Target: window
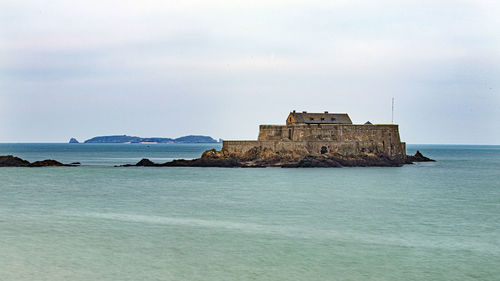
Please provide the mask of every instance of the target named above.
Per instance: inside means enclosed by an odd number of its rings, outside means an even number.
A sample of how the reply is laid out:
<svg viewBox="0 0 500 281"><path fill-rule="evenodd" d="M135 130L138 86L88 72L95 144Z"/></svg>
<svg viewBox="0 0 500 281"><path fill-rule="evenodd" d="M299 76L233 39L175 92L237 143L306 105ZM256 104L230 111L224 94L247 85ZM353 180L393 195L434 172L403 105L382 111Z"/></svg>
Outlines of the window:
<svg viewBox="0 0 500 281"><path fill-rule="evenodd" d="M324 119L326 118L321 118L322 121L326 120Z"/></svg>
<svg viewBox="0 0 500 281"><path fill-rule="evenodd" d="M331 120L334 121L336 119L333 117L331 117Z"/></svg>
<svg viewBox="0 0 500 281"><path fill-rule="evenodd" d="M328 148L326 146L322 146L320 152L321 154L325 154L328 153Z"/></svg>
<svg viewBox="0 0 500 281"><path fill-rule="evenodd" d="M309 117L309 120L314 120L314 118L313 117Z"/></svg>

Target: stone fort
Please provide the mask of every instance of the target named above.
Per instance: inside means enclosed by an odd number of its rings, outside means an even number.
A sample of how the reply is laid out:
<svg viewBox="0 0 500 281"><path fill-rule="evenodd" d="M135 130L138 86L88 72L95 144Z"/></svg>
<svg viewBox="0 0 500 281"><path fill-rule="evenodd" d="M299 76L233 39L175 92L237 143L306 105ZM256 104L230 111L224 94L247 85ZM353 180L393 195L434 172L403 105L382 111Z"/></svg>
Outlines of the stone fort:
<svg viewBox="0 0 500 281"><path fill-rule="evenodd" d="M348 114L344 113L330 113L326 111L322 113L297 112L293 110L286 119L286 125L260 125L258 139L241 141L227 140L223 141L223 146L222 150L231 153L244 153L255 147L268 148L275 152L291 152L301 155L335 154L347 156L354 155L378 155L382 154L389 157L406 157L405 143L400 141L398 125L394 124L379 124L375 125L368 122L364 124L353 124Z"/></svg>

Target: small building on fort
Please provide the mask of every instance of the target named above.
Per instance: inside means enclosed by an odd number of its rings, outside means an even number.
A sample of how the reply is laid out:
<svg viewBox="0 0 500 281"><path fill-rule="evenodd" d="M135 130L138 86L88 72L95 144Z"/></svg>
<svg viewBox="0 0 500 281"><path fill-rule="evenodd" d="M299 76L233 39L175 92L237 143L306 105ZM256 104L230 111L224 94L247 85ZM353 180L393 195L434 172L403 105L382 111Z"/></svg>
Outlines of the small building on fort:
<svg viewBox="0 0 500 281"><path fill-rule="evenodd" d="M397 124L372 124L368 122L364 124L353 124L347 113L330 113L326 111L322 113L312 113L291 111L286 120L285 125L260 125L258 139L238 141L224 140L222 150L231 153L244 153L255 147L268 148L275 152L291 152L301 155L311 155L332 154L348 156L353 155L384 155L388 157L405 157L405 143L401 142Z"/></svg>

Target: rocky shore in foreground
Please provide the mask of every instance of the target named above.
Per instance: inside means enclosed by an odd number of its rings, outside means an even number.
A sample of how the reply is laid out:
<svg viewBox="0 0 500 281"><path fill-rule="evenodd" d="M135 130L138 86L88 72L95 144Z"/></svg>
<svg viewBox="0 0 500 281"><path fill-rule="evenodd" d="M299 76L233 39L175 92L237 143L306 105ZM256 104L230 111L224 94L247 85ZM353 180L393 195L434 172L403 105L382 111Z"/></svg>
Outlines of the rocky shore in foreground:
<svg viewBox="0 0 500 281"><path fill-rule="evenodd" d="M328 154L303 156L292 153L283 153L275 152L266 148L256 147L245 153L229 153L226 151L218 151L214 149L205 151L200 158L189 160L180 159L164 163L155 163L147 159L143 159L135 164L122 165L121 167L221 167L237 167L248 168L271 167L294 168L333 167L398 167L407 164L412 164L415 162L423 162L436 161L422 155L418 150L415 155L396 158L390 158L384 155L367 154L352 156L346 156L339 154Z"/></svg>
<svg viewBox="0 0 500 281"><path fill-rule="evenodd" d="M12 155L8 155L4 156L0 156L0 167L50 167L73 166L77 166L80 164L78 163L64 164L55 160L46 160L31 162L28 161Z"/></svg>

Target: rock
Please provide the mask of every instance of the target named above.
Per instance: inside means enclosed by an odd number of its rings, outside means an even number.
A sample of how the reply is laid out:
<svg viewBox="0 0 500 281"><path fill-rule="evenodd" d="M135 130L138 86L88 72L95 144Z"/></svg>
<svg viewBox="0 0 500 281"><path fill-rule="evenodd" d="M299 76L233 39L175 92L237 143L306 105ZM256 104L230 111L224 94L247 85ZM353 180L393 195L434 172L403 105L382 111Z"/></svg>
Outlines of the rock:
<svg viewBox="0 0 500 281"><path fill-rule="evenodd" d="M423 156L421 152L417 150L415 154L416 155L411 156L411 155L406 157L406 162L407 164L411 164L414 162L434 162L436 161L427 157Z"/></svg>
<svg viewBox="0 0 500 281"><path fill-rule="evenodd" d="M143 159L139 161L136 165L137 166L155 166L156 164L148 159L144 158Z"/></svg>
<svg viewBox="0 0 500 281"><path fill-rule="evenodd" d="M221 150L211 149L204 152L200 158L191 160L179 159L164 163L154 163L147 159L143 159L134 165L122 165L126 167L135 166L176 167L281 167L285 168L320 167L368 167L372 166L387 167L397 167L415 162L430 161L435 161L422 155L419 151L413 156L407 156L399 155L394 157L390 157L386 154L382 153L377 154L370 152L366 152L353 155L344 155L337 153L327 153L315 155L311 154L306 151L284 151L276 152L269 148L259 146L255 146L245 152L237 152L231 153L226 150Z"/></svg>
<svg viewBox="0 0 500 281"><path fill-rule="evenodd" d="M289 163L281 165L282 168L307 168L320 167L324 168L329 167L342 167L342 165L333 159L325 158L307 157L302 160L296 163Z"/></svg>
<svg viewBox="0 0 500 281"><path fill-rule="evenodd" d="M71 138L69 142L70 143L79 143L79 141L77 139L73 138Z"/></svg>
<svg viewBox="0 0 500 281"><path fill-rule="evenodd" d="M0 156L0 167L28 167L30 164L30 162L14 156L12 155L9 155L5 156Z"/></svg>
<svg viewBox="0 0 500 281"><path fill-rule="evenodd" d="M75 166L73 165L67 165L54 160L50 160L36 161L32 163L26 160L16 157L12 155L8 155L6 156L0 156L0 167L38 167L59 166Z"/></svg>
<svg viewBox="0 0 500 281"><path fill-rule="evenodd" d="M58 166L66 166L66 165L57 161L53 160L45 160L41 161L36 161L30 164L29 167L41 167Z"/></svg>
<svg viewBox="0 0 500 281"><path fill-rule="evenodd" d="M255 147L244 153L230 153L224 150L218 151L214 149L205 151L200 158L191 160L180 159L160 164L151 161L147 159L143 159L134 165L123 165L124 167L137 166L172 167L271 167L294 168L333 167L368 167L372 166L385 167L397 167L415 162L426 161L435 161L424 156L419 152L414 156L409 156L405 158L402 156L391 158L383 154L365 154L344 156L344 155L332 153L333 154L309 155L303 156L289 152L275 152L270 149L262 147Z"/></svg>
<svg viewBox="0 0 500 281"><path fill-rule="evenodd" d="M200 158L196 159L190 160L179 159L159 165L165 167L221 167L225 168L238 167L260 167L257 164L253 165L245 165L240 161L236 159L232 158L222 159L215 159Z"/></svg>
<svg viewBox="0 0 500 281"><path fill-rule="evenodd" d="M399 159L395 158L393 159L386 157L382 155L376 156L372 156L362 155L355 157L349 157L337 156L330 155L328 156L307 156L303 159L298 162L281 165L281 167L286 168L303 168L326 167L369 167L373 166L384 167L398 167L406 163L405 162L404 159Z"/></svg>
<svg viewBox="0 0 500 281"><path fill-rule="evenodd" d="M144 158L135 164L129 164L114 166L117 167L149 167L160 166L160 164L157 164L146 158Z"/></svg>

